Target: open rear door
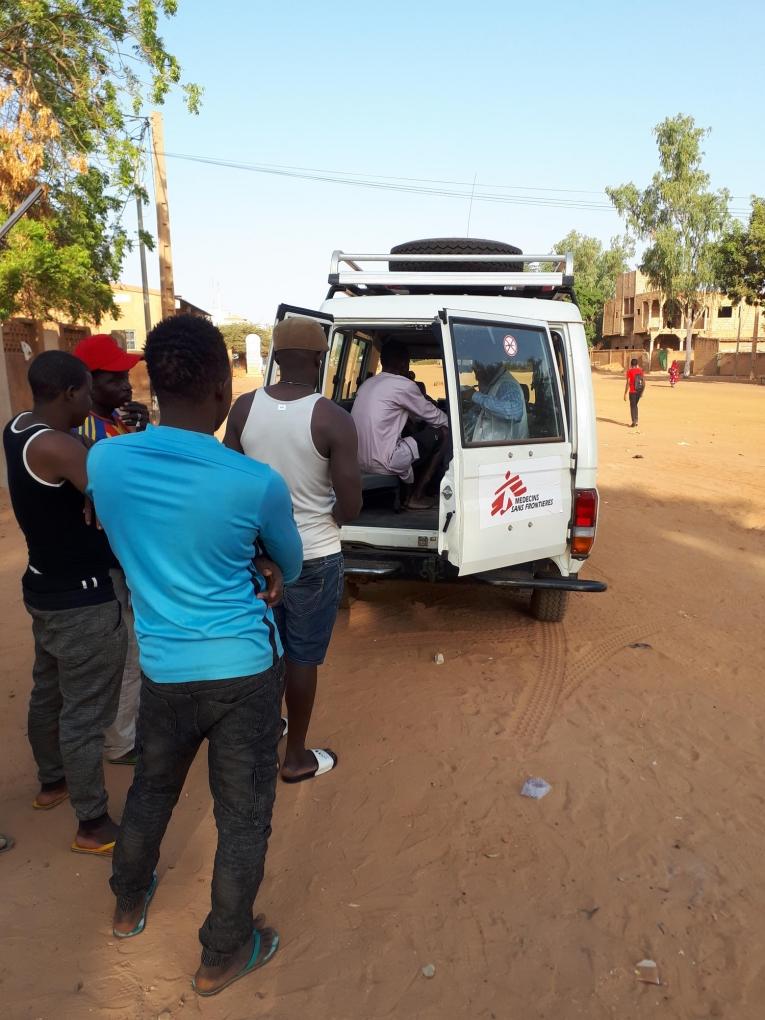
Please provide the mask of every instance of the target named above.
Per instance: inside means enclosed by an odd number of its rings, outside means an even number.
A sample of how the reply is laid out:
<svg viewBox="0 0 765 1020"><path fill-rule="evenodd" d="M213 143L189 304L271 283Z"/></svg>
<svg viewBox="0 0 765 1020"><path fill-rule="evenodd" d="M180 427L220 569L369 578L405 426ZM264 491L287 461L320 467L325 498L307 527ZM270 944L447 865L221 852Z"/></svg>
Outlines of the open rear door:
<svg viewBox="0 0 765 1020"><path fill-rule="evenodd" d="M563 393L549 330L545 321L446 309L440 313L455 458L442 484L439 548L464 576L561 555L566 552L572 499L572 449L564 411Z"/></svg>
<svg viewBox="0 0 765 1020"><path fill-rule="evenodd" d="M331 335L334 319L331 314L280 303L276 312L275 325L283 320L292 317L302 317L316 320L324 329L331 344ZM277 381L278 368L273 357L273 348L269 353L268 364L265 377L264 385L269 385ZM326 358L322 370L322 392L325 392L325 378L331 358Z"/></svg>

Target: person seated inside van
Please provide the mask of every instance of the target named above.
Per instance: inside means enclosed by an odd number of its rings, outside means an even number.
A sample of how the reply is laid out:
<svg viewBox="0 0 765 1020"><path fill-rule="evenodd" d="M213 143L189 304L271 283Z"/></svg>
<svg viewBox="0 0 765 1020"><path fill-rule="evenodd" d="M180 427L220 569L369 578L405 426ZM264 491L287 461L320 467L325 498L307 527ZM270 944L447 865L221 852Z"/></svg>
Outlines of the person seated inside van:
<svg viewBox="0 0 765 1020"><path fill-rule="evenodd" d="M434 502L423 496L424 488L431 478L442 456L448 437L448 419L445 413L423 396L416 383L409 378L410 357L407 348L397 340L389 340L381 349L381 372L363 383L357 392L352 412L358 435L360 467L364 473L397 475L406 485L414 485L406 508L413 510L430 508ZM412 435L402 437L409 418L425 424ZM416 482L414 468L415 462L418 466Z"/></svg>
<svg viewBox="0 0 765 1020"><path fill-rule="evenodd" d="M484 364L475 360L473 370L478 386L471 396L471 407L466 418L466 434L472 443L499 441L517 441L529 438L527 403L523 388L510 372L507 363Z"/></svg>

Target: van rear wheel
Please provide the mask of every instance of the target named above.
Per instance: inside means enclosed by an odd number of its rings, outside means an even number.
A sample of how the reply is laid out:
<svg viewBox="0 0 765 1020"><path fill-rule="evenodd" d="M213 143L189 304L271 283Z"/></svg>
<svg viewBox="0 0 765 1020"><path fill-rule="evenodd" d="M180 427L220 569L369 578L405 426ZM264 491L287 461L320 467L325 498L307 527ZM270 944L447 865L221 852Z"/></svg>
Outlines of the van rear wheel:
<svg viewBox="0 0 765 1020"><path fill-rule="evenodd" d="M545 588L543 589L533 589L530 604L530 611L533 618L542 622L562 622L567 609L569 592L565 590Z"/></svg>

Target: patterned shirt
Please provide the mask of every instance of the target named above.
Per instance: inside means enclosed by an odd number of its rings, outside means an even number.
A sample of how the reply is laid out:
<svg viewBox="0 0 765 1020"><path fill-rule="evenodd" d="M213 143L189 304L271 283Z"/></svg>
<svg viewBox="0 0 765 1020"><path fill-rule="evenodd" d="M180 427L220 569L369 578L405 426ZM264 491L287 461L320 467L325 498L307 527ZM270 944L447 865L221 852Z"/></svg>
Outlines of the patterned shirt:
<svg viewBox="0 0 765 1020"><path fill-rule="evenodd" d="M75 434L82 437L92 443L99 441L106 438L110 438L120 435L128 434L131 430L123 423L116 410L109 419L102 417L91 411L83 424L74 430Z"/></svg>

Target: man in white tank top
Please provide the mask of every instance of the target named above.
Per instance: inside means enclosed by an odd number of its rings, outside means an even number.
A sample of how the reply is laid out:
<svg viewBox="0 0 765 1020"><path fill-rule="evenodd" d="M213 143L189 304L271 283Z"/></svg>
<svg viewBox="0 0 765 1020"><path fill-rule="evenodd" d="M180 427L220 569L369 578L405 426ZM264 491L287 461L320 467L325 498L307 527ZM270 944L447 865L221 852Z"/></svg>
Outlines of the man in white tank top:
<svg viewBox="0 0 765 1020"><path fill-rule="evenodd" d="M283 603L274 610L286 658L286 700L289 722L286 751L280 777L287 783L301 782L332 770L337 763L337 755L328 748L307 749L305 743L316 692L318 667L324 663L343 589L343 564L339 532L341 525L358 517L362 503L356 429L349 413L317 392L323 358L329 348L324 331L315 320L292 316L276 325L273 336L275 358L281 371L279 383L239 397L230 413L224 442L228 447L269 465L283 476L291 492L295 519L304 547L303 571L297 581L285 587Z"/></svg>

